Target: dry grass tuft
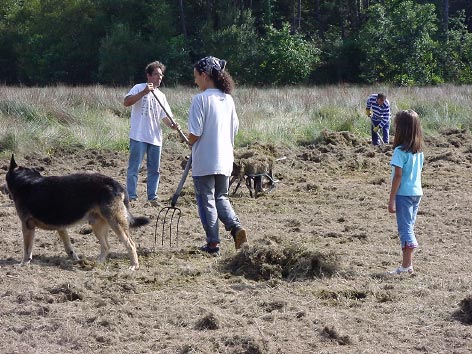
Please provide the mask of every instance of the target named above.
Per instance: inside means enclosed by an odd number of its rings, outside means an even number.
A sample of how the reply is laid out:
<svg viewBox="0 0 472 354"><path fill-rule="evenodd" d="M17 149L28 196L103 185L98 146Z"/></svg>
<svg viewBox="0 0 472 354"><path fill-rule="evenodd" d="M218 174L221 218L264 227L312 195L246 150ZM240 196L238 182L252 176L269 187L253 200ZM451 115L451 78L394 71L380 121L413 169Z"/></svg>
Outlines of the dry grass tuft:
<svg viewBox="0 0 472 354"><path fill-rule="evenodd" d="M231 348L231 352L230 350L229 353L240 354L257 354L268 353L263 343L260 342L260 341L250 337L241 336L237 335L236 337L230 338L225 341L225 345Z"/></svg>
<svg viewBox="0 0 472 354"><path fill-rule="evenodd" d="M455 317L460 321L465 324L470 325L472 325L472 295L470 295L462 300L459 304L460 309L455 313Z"/></svg>
<svg viewBox="0 0 472 354"><path fill-rule="evenodd" d="M347 131L335 132L337 131L331 131L327 129L323 129L319 137L318 143L323 144L341 145L354 146L358 146L363 144L363 140L358 138L355 134Z"/></svg>
<svg viewBox="0 0 472 354"><path fill-rule="evenodd" d="M80 290L75 288L75 287L68 283L65 283L50 289L49 290L50 293L57 296L56 301L57 302L63 302L70 301L83 300L84 297Z"/></svg>
<svg viewBox="0 0 472 354"><path fill-rule="evenodd" d="M340 335L333 325L332 327L325 326L321 331L321 335L324 337L336 342L341 345L351 345L352 341L348 335Z"/></svg>
<svg viewBox="0 0 472 354"><path fill-rule="evenodd" d="M307 279L311 279L317 277L329 277L338 271L339 267L335 256L331 254L327 255L300 247L296 247L290 246L286 247L273 244L271 245L257 245L244 247L240 252L230 259L226 266L227 270L236 275L241 275L253 280L268 280L272 278L282 278L290 281Z"/></svg>
<svg viewBox="0 0 472 354"><path fill-rule="evenodd" d="M195 324L195 329L200 330L216 330L220 328L220 322L218 318L212 313L207 313L204 317L197 321L196 326Z"/></svg>

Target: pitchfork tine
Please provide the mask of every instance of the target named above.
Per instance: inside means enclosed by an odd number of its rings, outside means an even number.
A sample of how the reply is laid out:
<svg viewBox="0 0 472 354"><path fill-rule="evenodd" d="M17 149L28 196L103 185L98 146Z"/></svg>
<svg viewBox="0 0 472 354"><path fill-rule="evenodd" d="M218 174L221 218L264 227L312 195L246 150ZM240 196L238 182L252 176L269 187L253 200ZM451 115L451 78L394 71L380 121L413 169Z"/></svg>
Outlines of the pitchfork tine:
<svg viewBox="0 0 472 354"><path fill-rule="evenodd" d="M176 233L175 238L176 245L178 242L179 224L181 216L181 210L175 206L179 197L188 174L191 167L192 159L191 154L188 160L183 174L179 184L171 202L171 206L162 208L159 213L156 221L154 249L155 251L158 239L157 229L158 229L159 222L161 219L161 215L163 216L162 225L161 241L161 245L164 246L165 241L164 241L167 229L169 236L169 244L171 248L172 245L174 217L177 217L175 229ZM172 212L169 214L170 210ZM168 227L166 228L167 223Z"/></svg>

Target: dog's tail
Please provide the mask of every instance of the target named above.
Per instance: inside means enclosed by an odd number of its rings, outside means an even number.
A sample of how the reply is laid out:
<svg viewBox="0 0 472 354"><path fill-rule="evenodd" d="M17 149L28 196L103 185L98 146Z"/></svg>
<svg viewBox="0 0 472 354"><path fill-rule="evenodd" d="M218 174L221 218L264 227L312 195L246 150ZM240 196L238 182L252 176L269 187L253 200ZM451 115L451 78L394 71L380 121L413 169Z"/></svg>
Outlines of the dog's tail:
<svg viewBox="0 0 472 354"><path fill-rule="evenodd" d="M130 227L135 228L140 227L146 225L150 223L150 219L146 217L143 216L135 217L128 211L128 215Z"/></svg>
<svg viewBox="0 0 472 354"><path fill-rule="evenodd" d="M150 223L150 219L146 217L141 216L139 217L134 217L129 210L129 198L127 193L124 193L124 198L123 202L125 205L128 214L128 218L130 227L135 228L146 225Z"/></svg>

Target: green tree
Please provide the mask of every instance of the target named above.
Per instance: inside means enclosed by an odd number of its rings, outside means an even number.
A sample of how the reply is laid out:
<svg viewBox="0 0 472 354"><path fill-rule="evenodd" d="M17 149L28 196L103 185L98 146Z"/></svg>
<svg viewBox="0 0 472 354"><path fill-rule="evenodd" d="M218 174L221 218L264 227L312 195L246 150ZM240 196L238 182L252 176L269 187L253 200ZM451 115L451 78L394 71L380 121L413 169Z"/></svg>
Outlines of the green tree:
<svg viewBox="0 0 472 354"><path fill-rule="evenodd" d="M448 34L446 41L441 46L439 50L441 61L442 74L445 80L449 82L454 82L464 84L472 84L472 33L468 32L466 21L465 12L460 12L458 15L450 19Z"/></svg>
<svg viewBox="0 0 472 354"><path fill-rule="evenodd" d="M27 83L44 84L56 82L90 83L96 81L97 56L100 38L102 37L102 29L96 21L97 14L93 2L88 0L34 0L24 3L20 10L16 13L14 21L20 37L16 47L20 80Z"/></svg>
<svg viewBox="0 0 472 354"><path fill-rule="evenodd" d="M362 73L361 77L367 82L385 81L401 85L430 84L437 82L437 62L434 53L438 43L433 39L437 31L436 18L433 6L429 4L419 5L410 0L387 0L385 5L377 4L369 8L367 21L359 33L359 43L363 53L363 59L360 64Z"/></svg>
<svg viewBox="0 0 472 354"><path fill-rule="evenodd" d="M259 56L259 42L258 37L255 32L254 20L249 11L246 11L241 19L242 25L232 25L224 29L215 32L211 35L207 50L211 54L224 59L228 61L228 69L236 80L242 84L252 84L256 83L257 75L257 67L253 64L260 61Z"/></svg>
<svg viewBox="0 0 472 354"><path fill-rule="evenodd" d="M128 25L122 24L116 24L102 40L99 52L99 63L98 77L101 82L109 84L131 84L142 79L144 75L144 68L148 59L151 55L150 50L147 53L148 44L140 33L135 33L130 30Z"/></svg>
<svg viewBox="0 0 472 354"><path fill-rule="evenodd" d="M302 83L306 81L314 67L319 61L319 50L315 47L313 43L306 40L299 34L291 34L290 23L285 23L279 31L273 27L268 27L266 37L262 39L261 52L261 61L259 64L259 73L258 78L260 83L275 85L289 85Z"/></svg>

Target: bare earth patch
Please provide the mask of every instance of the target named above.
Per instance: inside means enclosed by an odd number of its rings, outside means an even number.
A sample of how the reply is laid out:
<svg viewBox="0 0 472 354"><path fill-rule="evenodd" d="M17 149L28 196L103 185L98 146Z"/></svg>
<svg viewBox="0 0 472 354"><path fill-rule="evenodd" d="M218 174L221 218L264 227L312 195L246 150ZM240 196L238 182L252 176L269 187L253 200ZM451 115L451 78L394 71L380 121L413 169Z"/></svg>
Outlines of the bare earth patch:
<svg viewBox="0 0 472 354"><path fill-rule="evenodd" d="M46 231L37 231L31 266L19 267L22 251L21 230L14 207L6 195L0 195L1 240L0 257L0 348L2 353L334 353L467 353L472 349L471 310L472 283L470 260L472 252L472 138L469 131L449 130L426 140L423 180L425 194L420 206L416 231L421 246L415 256L415 276L386 276L385 272L399 266L400 256L395 217L387 212L391 146L374 147L349 133L326 132L318 143L291 151L280 147L255 145L237 151L237 156L251 158L263 152L264 158L270 159L277 186L273 191L252 199L243 183L231 200L247 231L250 243L237 252L222 227L222 257L207 257L194 250L205 242L194 202L193 186L189 177L177 205L182 209L179 244L171 248L165 243L154 251L156 218L160 208L168 205L181 177L183 156L164 148L160 189L161 207L152 207L145 200L145 172L141 172L139 184L140 199L132 205L133 214L150 216L151 224L131 232L138 246L141 270L129 272L125 248L111 236L112 256L104 265L94 261L100 250L97 240L85 225L78 225L69 232L81 260L77 262L68 259L56 234ZM58 152L51 156L16 156L19 165L39 168L44 175L62 175L75 172L100 172L125 183L127 155L123 153L78 150ZM0 170L3 181L8 163L5 159Z"/></svg>

